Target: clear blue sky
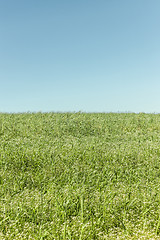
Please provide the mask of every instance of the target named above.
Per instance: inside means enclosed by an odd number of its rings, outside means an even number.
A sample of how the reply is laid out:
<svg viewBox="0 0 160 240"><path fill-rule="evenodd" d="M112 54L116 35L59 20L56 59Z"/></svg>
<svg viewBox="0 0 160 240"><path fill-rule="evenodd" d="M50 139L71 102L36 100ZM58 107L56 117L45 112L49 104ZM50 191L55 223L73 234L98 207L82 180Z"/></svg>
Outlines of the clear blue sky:
<svg viewBox="0 0 160 240"><path fill-rule="evenodd" d="M78 1L72 0L0 0L0 112L11 112L40 111L44 112L55 111L116 112L160 112L160 0L82 0Z"/></svg>

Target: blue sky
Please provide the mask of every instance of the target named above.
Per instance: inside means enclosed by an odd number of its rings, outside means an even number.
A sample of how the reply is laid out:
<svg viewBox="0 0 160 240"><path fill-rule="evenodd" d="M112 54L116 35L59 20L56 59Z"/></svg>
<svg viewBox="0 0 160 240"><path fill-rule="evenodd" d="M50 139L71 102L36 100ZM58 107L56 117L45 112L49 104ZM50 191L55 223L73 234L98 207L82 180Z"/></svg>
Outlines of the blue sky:
<svg viewBox="0 0 160 240"><path fill-rule="evenodd" d="M98 0L82 0L78 1L72 0L13 0L0 0L0 112L29 112L43 111L41 112L58 111L115 112L160 112L160 32L159 28L160 24L160 0Z"/></svg>

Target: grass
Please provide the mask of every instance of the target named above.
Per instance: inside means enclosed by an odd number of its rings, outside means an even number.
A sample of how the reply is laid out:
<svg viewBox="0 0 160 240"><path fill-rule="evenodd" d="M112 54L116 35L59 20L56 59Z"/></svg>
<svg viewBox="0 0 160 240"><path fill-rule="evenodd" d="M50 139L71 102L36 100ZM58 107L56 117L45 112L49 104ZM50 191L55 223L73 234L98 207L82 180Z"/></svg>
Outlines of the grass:
<svg viewBox="0 0 160 240"><path fill-rule="evenodd" d="M160 121L160 114L108 113L41 113L7 114L0 113L0 239L10 240L25 239L57 239L70 239L74 240L95 239L160 239Z"/></svg>

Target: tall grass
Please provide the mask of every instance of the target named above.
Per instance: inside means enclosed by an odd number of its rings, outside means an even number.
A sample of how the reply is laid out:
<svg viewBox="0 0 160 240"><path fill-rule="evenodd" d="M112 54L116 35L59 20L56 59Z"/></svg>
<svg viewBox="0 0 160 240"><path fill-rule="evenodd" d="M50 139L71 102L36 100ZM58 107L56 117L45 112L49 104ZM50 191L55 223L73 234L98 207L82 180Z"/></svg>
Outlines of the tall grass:
<svg viewBox="0 0 160 240"><path fill-rule="evenodd" d="M160 115L156 114L106 113L41 113L7 114L0 113L0 239L16 240L21 239L101 239L160 239Z"/></svg>

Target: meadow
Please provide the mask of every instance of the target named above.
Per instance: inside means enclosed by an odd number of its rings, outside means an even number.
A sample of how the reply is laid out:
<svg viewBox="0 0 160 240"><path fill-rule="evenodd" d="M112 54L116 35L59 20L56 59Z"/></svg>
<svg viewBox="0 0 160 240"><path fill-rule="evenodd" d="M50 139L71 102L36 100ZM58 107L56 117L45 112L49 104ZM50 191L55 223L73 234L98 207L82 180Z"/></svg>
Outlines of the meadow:
<svg viewBox="0 0 160 240"><path fill-rule="evenodd" d="M0 239L10 240L27 239L40 240L44 239L49 240L68 239L72 240L127 239L160 239L160 114L110 113L42 113L24 113L14 114L0 113Z"/></svg>

